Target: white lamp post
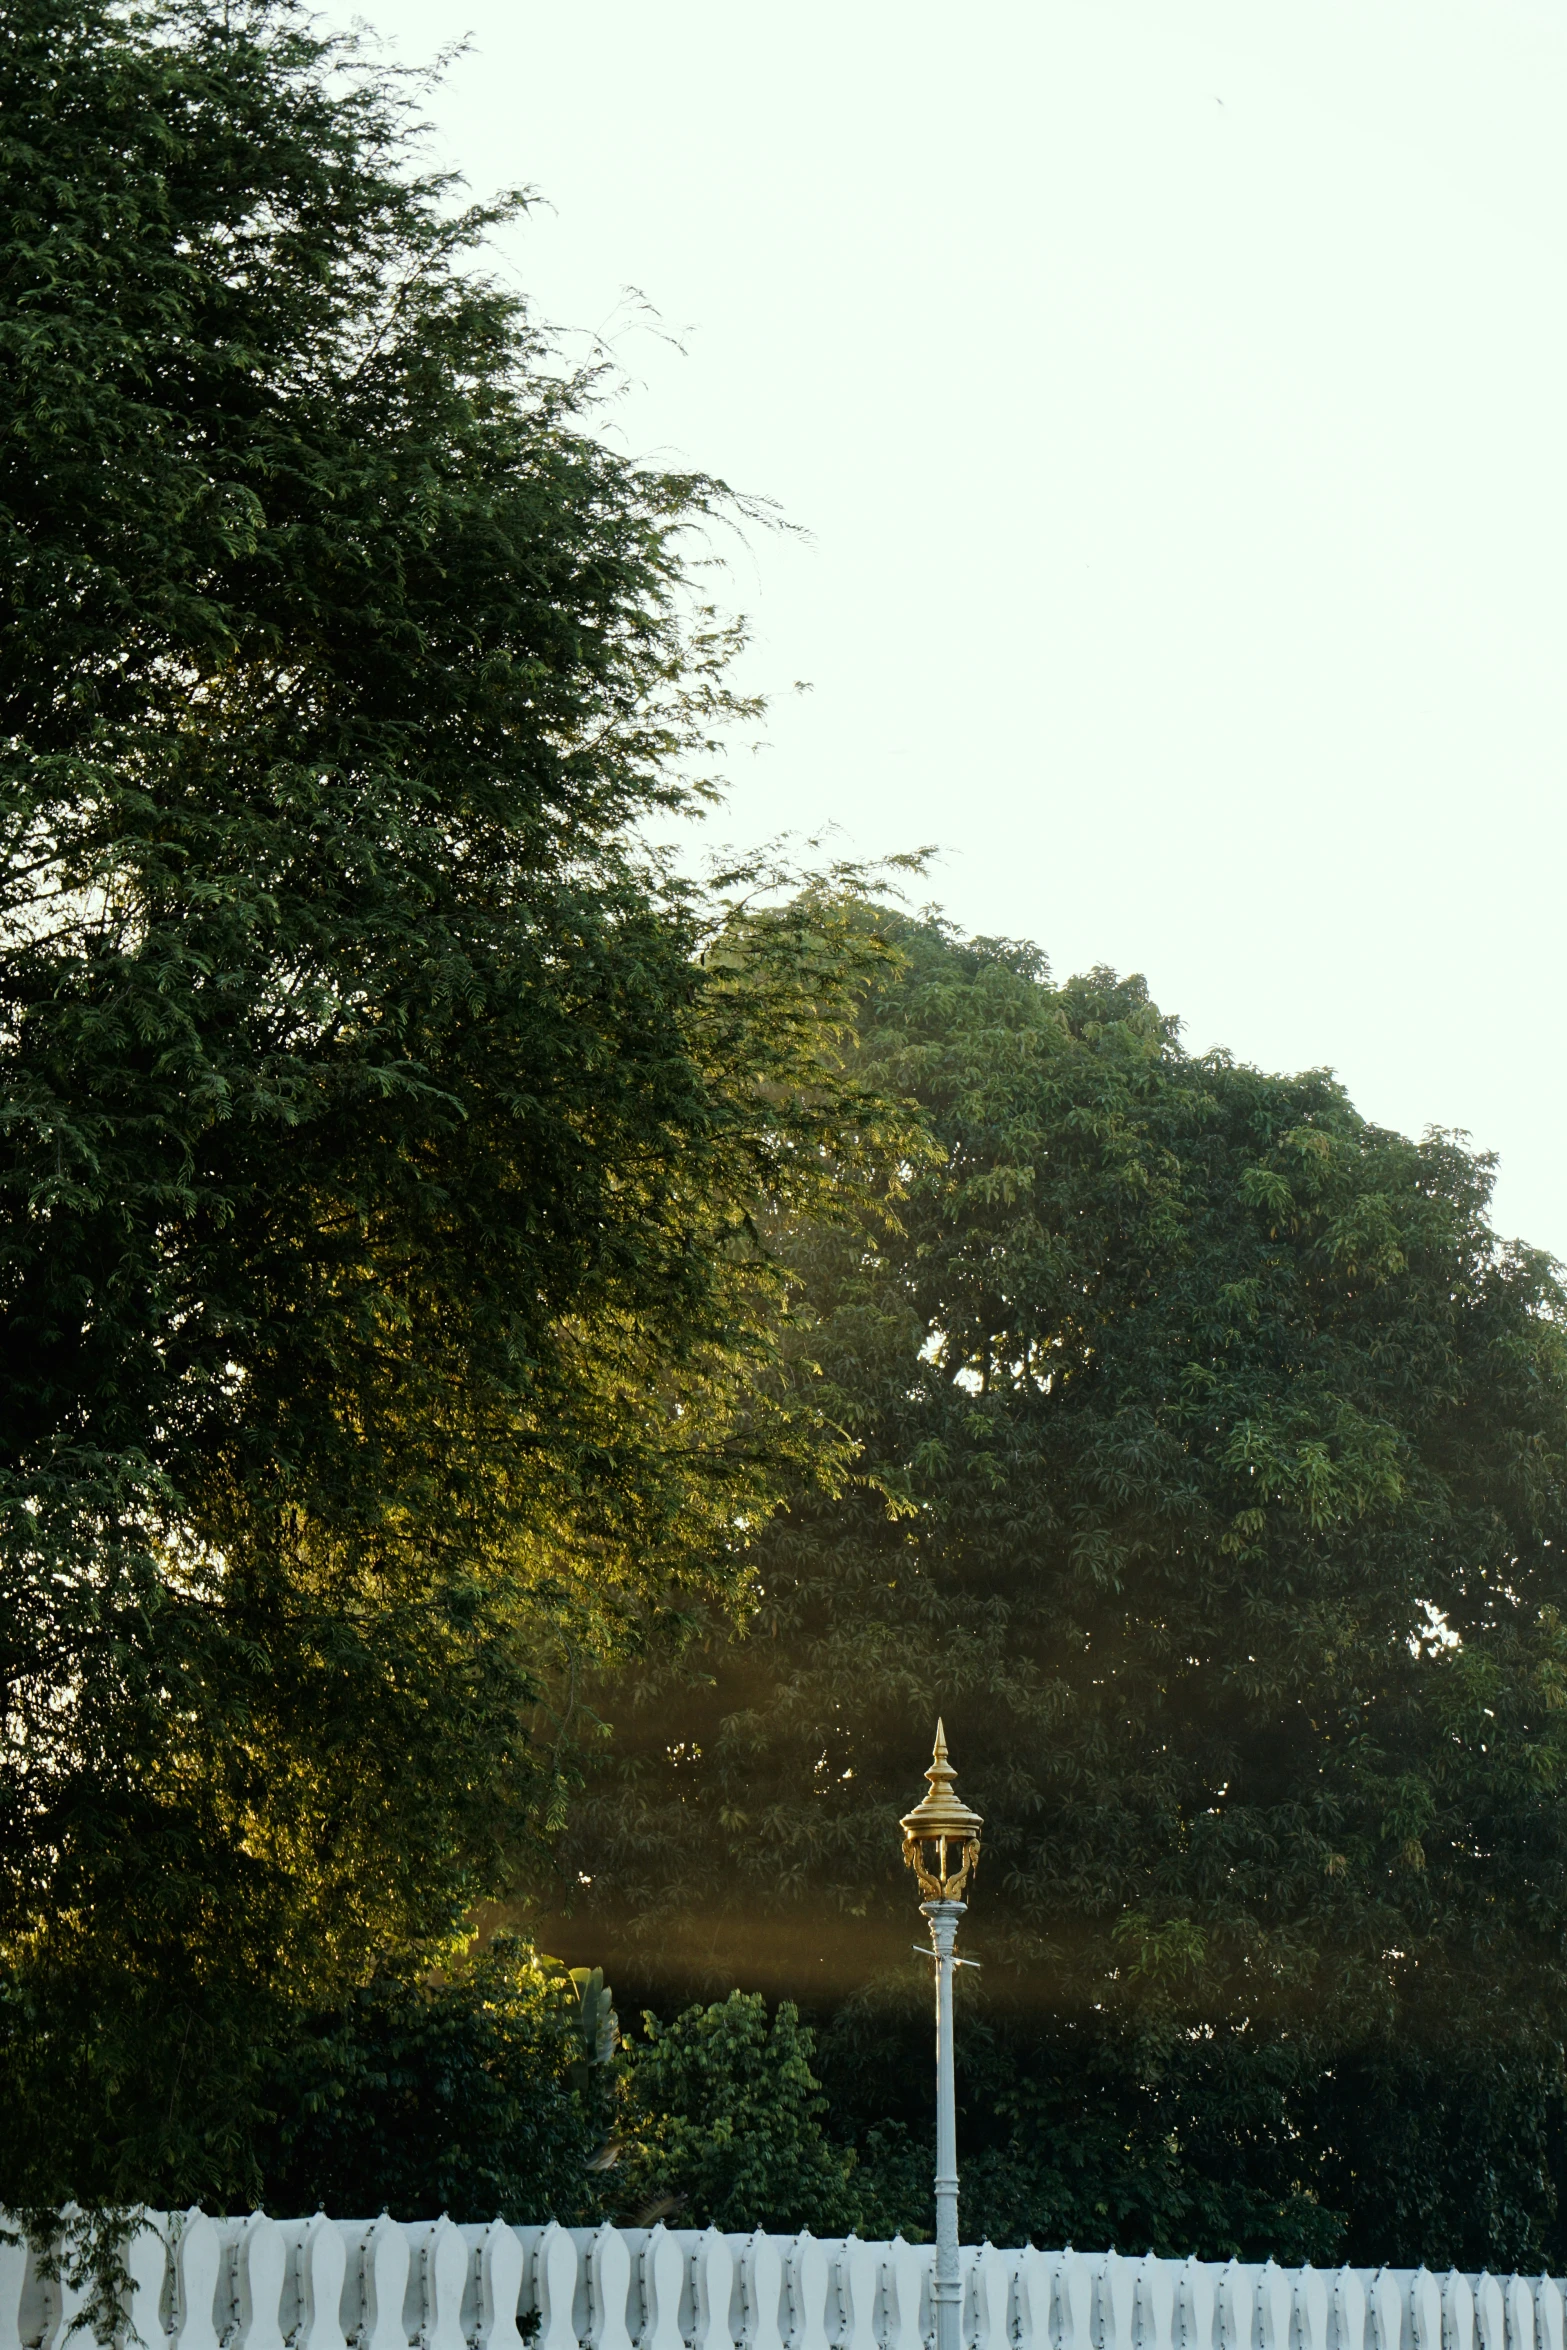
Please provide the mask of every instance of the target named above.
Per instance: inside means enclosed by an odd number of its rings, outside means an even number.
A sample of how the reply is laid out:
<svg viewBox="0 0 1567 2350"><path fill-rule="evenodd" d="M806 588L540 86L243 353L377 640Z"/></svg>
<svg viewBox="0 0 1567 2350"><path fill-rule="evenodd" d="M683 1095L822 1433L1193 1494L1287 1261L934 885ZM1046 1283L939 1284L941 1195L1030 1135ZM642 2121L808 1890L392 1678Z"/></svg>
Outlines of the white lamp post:
<svg viewBox="0 0 1567 2350"><path fill-rule="evenodd" d="M963 1896L978 1864L982 1818L957 1799L942 1723L938 1720L927 1794L901 1822L905 1863L915 1870L930 1931L936 1979L937 2132L935 2178L936 2241L934 2283L936 2350L960 2350L962 2285L959 2254L952 1985L954 1965L974 1963L955 1959L956 1933L967 1906Z"/></svg>

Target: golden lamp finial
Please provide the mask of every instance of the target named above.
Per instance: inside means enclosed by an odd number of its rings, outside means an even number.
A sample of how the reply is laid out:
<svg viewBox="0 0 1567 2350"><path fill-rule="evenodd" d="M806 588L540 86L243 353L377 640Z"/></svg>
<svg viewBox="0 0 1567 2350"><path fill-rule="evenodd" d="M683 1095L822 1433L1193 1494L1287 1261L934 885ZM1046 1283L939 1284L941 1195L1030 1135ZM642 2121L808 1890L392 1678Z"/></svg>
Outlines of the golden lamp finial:
<svg viewBox="0 0 1567 2350"><path fill-rule="evenodd" d="M942 1721L938 1718L931 1766L925 1774L929 1784L927 1793L901 1823L905 1864L915 1869L922 1897L928 1901L962 1901L979 1859L982 1818L958 1799Z"/></svg>

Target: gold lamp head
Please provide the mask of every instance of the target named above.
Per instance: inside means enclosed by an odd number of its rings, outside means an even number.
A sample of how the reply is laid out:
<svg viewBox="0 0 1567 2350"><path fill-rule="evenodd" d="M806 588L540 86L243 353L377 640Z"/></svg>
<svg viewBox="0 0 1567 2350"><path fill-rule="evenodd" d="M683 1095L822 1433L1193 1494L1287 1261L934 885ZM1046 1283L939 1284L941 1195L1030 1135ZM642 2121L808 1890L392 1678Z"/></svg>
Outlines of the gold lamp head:
<svg viewBox="0 0 1567 2350"><path fill-rule="evenodd" d="M924 1900L961 1901L979 1860L982 1818L957 1798L942 1722L937 1722L932 1764L926 1774L929 1790L912 1811L901 1820L905 1864L913 1868Z"/></svg>

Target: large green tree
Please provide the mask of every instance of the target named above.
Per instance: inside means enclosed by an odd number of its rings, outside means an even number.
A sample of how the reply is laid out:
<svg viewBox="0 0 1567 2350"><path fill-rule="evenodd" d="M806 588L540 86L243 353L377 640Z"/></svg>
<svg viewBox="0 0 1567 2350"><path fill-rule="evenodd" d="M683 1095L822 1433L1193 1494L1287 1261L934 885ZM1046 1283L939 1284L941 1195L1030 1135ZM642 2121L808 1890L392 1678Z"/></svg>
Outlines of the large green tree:
<svg viewBox="0 0 1567 2350"><path fill-rule="evenodd" d="M613 1730L573 1829L577 1936L662 1996L735 1979L802 1997L832 2019L820 2061L844 2127L901 2119L923 2133L929 2031L894 1823L913 1798L940 1709L966 1795L989 1823L966 1942L986 1971L963 1982L968 2227L1187 2249L1527 2261L1564 2251L1555 2213L1567 1955L1567 1326L1553 1265L1493 1234L1487 1164L1449 1136L1414 1142L1364 1121L1326 1073L1285 1078L1186 1052L1141 985L1101 972L1056 987L1035 950L907 923L902 976L880 988L863 1030L861 1077L920 1103L943 1159L914 1173L895 1226L796 1227L790 1245L814 1322L796 1341L822 1366L828 1406L862 1442L856 1485L833 1502L794 1495L759 1544L758 1588L743 1635L695 1611L688 1641L596 1697ZM925 2182L905 2163L900 2191L919 2220Z"/></svg>
<svg viewBox="0 0 1567 2350"><path fill-rule="evenodd" d="M0 54L0 830L0 2036L9 2098L0 2197L244 2193L269 2051L288 2016L334 2006L381 1968L412 1981L517 1868L559 1797L532 1715L540 1659L613 1647L619 1622L690 1581L716 1594L744 1581L745 1526L766 1517L786 1464L830 1472L836 1438L770 1337L780 1281L761 1230L781 1209L827 1203L880 1146L834 1048L863 951L830 891L775 915L678 885L647 830L704 789L733 638L693 593L685 538L727 502L717 484L628 464L594 429L595 383L564 368L478 251L495 219L420 172L408 90L280 0L7 0Z"/></svg>

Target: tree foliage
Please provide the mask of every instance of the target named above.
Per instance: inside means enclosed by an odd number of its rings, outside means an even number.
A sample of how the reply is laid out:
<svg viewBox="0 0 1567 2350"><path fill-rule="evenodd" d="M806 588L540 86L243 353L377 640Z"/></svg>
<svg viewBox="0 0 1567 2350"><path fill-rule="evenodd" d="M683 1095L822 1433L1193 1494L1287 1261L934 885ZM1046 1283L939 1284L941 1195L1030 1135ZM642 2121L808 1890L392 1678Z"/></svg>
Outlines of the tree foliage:
<svg viewBox="0 0 1567 2350"><path fill-rule="evenodd" d="M722 2002L690 2008L667 2023L645 2014L644 2037L630 2048L617 2117L621 2144L614 2195L633 2220L653 2212L678 2213L683 2225L844 2234L862 2218L852 2152L830 2141L822 2125L827 2102L810 2067L814 2039L792 2003L781 2002L770 2022L762 1996L734 1991Z"/></svg>
<svg viewBox="0 0 1567 2350"><path fill-rule="evenodd" d="M820 2060L844 2127L921 2114L929 2031L904 1947L915 1918L895 1839L941 1710L964 1792L989 1823L966 1940L986 1972L964 1983L966 2227L1202 2249L1413 2259L1527 2261L1554 2245L1567 1890L1566 1331L1554 1268L1489 1227L1489 1165L1450 1136L1414 1142L1366 1122L1325 1073L1284 1078L1185 1051L1140 984L1100 972L1055 987L1036 951L912 923L863 1027L861 1078L918 1102L944 1156L913 1174L895 1228L794 1225L791 1240L828 1407L863 1445L853 1489L831 1502L797 1492L759 1545L759 1588L743 1634L694 1610L689 1642L598 1697L615 1733L573 1829L579 1923L625 1982L749 1981L802 1998L830 2020Z"/></svg>
<svg viewBox="0 0 1567 2350"><path fill-rule="evenodd" d="M651 2015L624 2041L608 2023L607 1988L574 1978L519 1937L502 1933L437 1977L412 1982L379 1977L309 2023L278 2059L266 2093L275 2119L258 2136L259 2178L266 2206L275 2212L388 2210L410 2221L439 2211L476 2223L500 2213L516 2222L668 2219L671 2224L844 2233L866 2217L855 2157L825 2131L826 2101L811 2068L814 2036L787 2002L770 2017L761 1997L738 1994L663 2022Z"/></svg>
<svg viewBox="0 0 1567 2350"><path fill-rule="evenodd" d="M629 464L594 429L595 379L565 370L476 250L514 203L461 210L448 183L420 174L408 89L279 0L12 0L0 53L0 1582L0 2033L14 2113L0 2196L234 2196L253 2178L265 2052L388 1966L400 1980L450 1953L471 1904L529 1867L561 1795L552 1757L531 1736L541 1660L607 1649L688 1581L716 1596L744 1585L746 1537L790 1472L831 1474L838 1439L773 1346L780 1275L761 1238L768 1217L830 1199L881 1153L875 1114L837 1060L866 944L829 888L784 911L679 884L646 828L703 791L733 639L697 595L691 537L727 506L720 484Z"/></svg>
<svg viewBox="0 0 1567 2350"><path fill-rule="evenodd" d="M514 1936L501 1935L433 1980L400 1981L383 1975L353 1989L336 2008L313 2017L276 2056L263 2096L273 2118L258 2133L257 2158L265 2207L275 2212L388 2212L410 2222L444 2211L462 2223L502 2216L520 2224L548 2216L569 2224L598 2217L602 2201L593 2162L603 2143L608 2101L582 2063L578 1996L563 1970Z"/></svg>

